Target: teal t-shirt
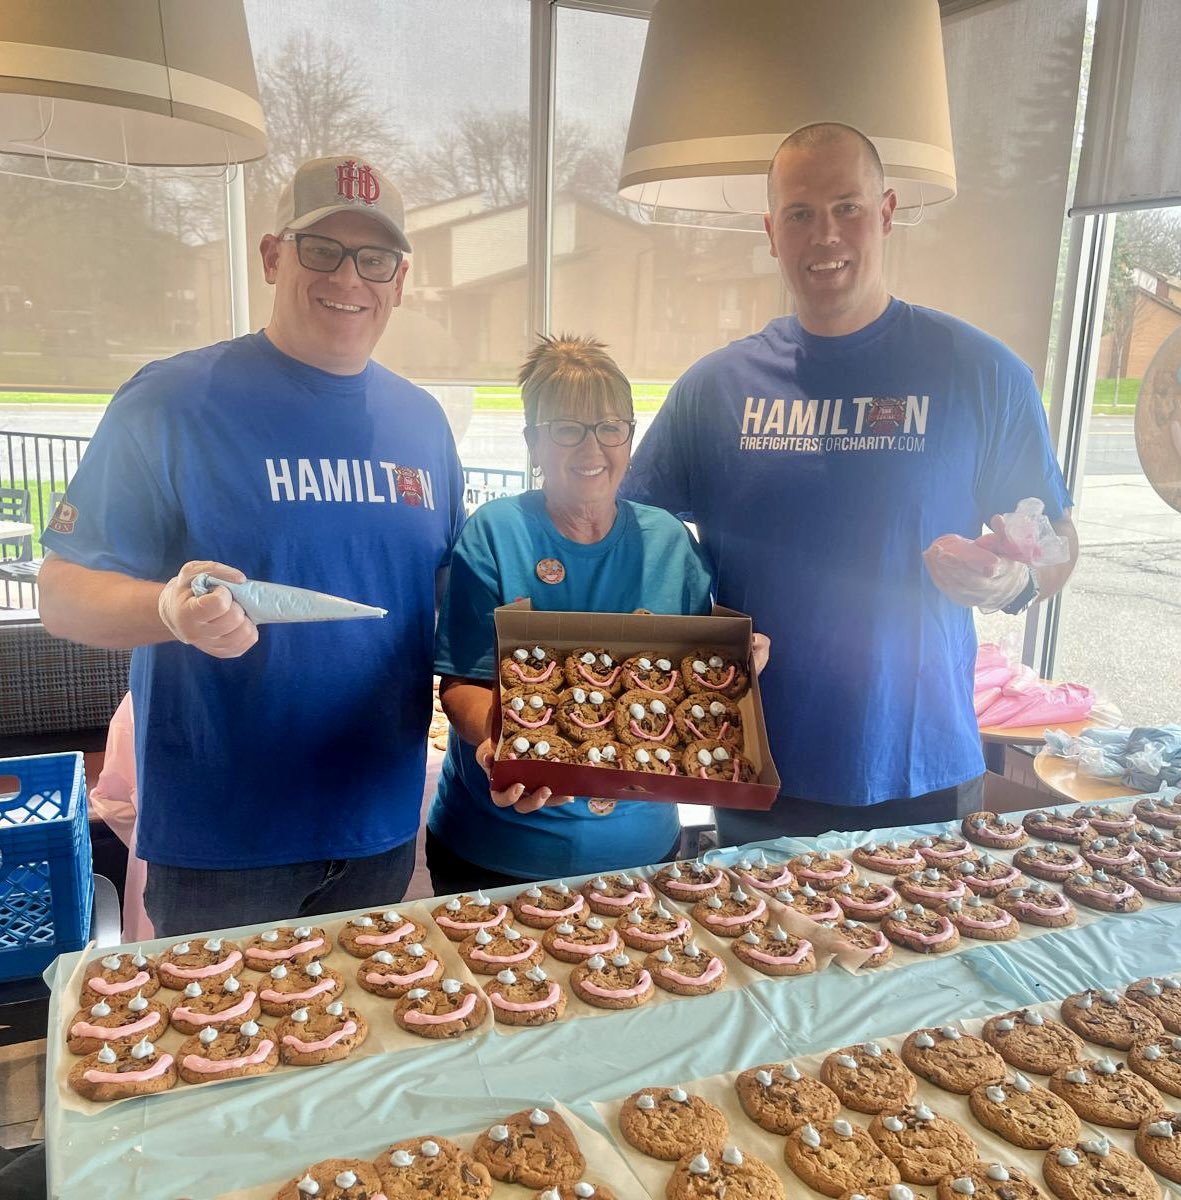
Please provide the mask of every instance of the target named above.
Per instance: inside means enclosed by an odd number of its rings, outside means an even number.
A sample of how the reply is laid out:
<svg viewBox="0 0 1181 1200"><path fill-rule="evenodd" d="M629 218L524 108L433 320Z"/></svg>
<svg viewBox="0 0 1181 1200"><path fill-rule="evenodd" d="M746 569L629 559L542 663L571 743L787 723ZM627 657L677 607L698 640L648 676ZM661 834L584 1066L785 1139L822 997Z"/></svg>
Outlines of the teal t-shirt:
<svg viewBox="0 0 1181 1200"><path fill-rule="evenodd" d="M546 513L543 493L536 491L487 503L469 519L454 550L449 587L437 626L435 668L438 674L490 680L497 679L493 609L526 597L537 610L627 612L640 608L667 614L707 614L711 609L711 572L703 552L679 520L653 507L619 500L617 517L608 535L594 545L574 542L561 535ZM656 861L672 847L679 829L675 805L623 800L605 815L592 812L585 798L527 815L493 805L486 775L476 761L474 749L452 733L428 820L429 830L460 857L490 870L538 880ZM540 581L535 568L541 559L557 559L565 568L564 580L553 585Z"/></svg>

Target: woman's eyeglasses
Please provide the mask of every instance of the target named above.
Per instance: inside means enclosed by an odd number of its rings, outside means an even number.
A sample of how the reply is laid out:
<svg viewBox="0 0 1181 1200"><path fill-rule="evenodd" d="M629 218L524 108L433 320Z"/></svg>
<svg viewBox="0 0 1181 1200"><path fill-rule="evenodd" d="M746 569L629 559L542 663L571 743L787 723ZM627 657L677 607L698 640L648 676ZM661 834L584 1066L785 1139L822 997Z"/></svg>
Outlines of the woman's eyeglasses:
<svg viewBox="0 0 1181 1200"><path fill-rule="evenodd" d="M572 448L581 445L588 433L593 432L600 446L610 448L622 446L632 439L636 421L605 420L589 424L570 419L557 419L538 423L528 428L538 429L546 428L553 443L563 447Z"/></svg>

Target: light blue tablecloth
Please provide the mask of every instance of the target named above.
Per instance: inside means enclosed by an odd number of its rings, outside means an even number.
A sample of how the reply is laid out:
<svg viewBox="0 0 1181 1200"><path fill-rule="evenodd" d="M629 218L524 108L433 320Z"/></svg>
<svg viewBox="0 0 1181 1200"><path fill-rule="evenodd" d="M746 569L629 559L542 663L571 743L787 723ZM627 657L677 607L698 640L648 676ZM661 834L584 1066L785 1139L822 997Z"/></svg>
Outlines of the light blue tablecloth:
<svg viewBox="0 0 1181 1200"><path fill-rule="evenodd" d="M50 1195L68 1200L112 1196L204 1198L295 1173L322 1156L372 1155L382 1144L417 1133L445 1134L478 1127L516 1109L557 1098L601 1129L590 1101L614 1098L638 1087L710 1075L800 1053L1057 997L1086 986L1112 985L1181 968L1181 905L1115 917L1018 943L977 945L966 952L879 974L850 975L835 965L816 975L758 982L746 988L590 1021L573 1021L511 1037L483 1036L473 1041L430 1045L421 1053L375 1056L308 1073L296 1072L191 1091L184 1088L89 1116L63 1110L51 1082L63 1049L51 1035L61 1027L60 990L80 955L62 957L47 976L54 985L49 1022L47 1129ZM790 852L847 846L871 834L846 834L764 843L765 848ZM873 832L879 840L955 828L950 824ZM730 862L739 852L722 851L717 857Z"/></svg>

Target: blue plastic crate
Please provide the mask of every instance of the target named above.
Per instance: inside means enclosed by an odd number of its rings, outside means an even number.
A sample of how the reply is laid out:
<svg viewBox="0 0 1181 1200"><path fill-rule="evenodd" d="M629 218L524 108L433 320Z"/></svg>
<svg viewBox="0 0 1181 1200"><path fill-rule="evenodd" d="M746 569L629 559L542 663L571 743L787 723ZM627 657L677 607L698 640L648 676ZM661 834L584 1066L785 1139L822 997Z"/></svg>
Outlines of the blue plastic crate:
<svg viewBox="0 0 1181 1200"><path fill-rule="evenodd" d="M93 876L82 753L69 753L0 759L0 980L37 977L59 954L83 948L89 936L93 895Z"/></svg>

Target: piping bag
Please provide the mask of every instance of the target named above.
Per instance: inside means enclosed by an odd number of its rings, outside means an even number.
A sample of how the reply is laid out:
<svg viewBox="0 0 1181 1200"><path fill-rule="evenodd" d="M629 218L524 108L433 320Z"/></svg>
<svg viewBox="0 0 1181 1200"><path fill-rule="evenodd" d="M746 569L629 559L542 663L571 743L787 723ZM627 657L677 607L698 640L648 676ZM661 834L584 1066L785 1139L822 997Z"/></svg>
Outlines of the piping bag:
<svg viewBox="0 0 1181 1200"><path fill-rule="evenodd" d="M225 587L254 624L308 622L326 620L344 620L362 618L383 618L387 610L309 589L248 579L240 583L226 581L205 572L192 578L191 587L195 596L203 596L218 586Z"/></svg>

